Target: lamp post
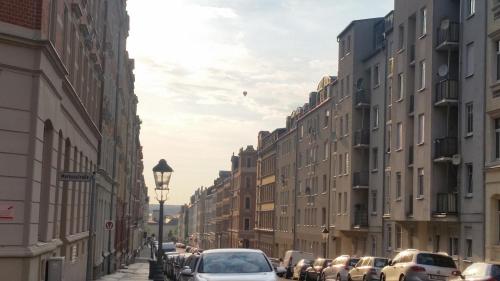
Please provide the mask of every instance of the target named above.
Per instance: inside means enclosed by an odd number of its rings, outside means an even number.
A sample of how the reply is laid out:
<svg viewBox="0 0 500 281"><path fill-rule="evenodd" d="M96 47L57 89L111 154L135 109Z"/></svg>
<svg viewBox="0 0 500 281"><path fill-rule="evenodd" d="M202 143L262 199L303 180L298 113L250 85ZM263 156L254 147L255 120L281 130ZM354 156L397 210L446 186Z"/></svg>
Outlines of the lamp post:
<svg viewBox="0 0 500 281"><path fill-rule="evenodd" d="M329 235L329 231L327 227L325 226L323 226L323 228L321 232L323 240L325 241L324 244L325 245L324 248L324 258L327 258L327 244Z"/></svg>
<svg viewBox="0 0 500 281"><path fill-rule="evenodd" d="M159 225L158 238L158 252L157 263L162 267L163 253L162 245L163 241L163 226L164 222L163 213L163 206L169 192L169 184L171 176L173 170L167 163L164 159L161 159L155 167L153 167L153 171L155 183L155 194L156 198L160 205Z"/></svg>

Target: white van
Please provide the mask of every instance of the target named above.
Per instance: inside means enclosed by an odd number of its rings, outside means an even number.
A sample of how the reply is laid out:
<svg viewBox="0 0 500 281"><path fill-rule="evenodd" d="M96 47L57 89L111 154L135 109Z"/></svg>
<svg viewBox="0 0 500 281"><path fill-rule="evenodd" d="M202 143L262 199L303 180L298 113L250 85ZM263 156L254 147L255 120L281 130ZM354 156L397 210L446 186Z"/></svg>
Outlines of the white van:
<svg viewBox="0 0 500 281"><path fill-rule="evenodd" d="M294 250L288 250L285 254L283 261L283 266L284 266L286 270L286 275L284 276L288 279L291 278L293 273L293 269L298 262L302 259L305 259L314 260L314 257L312 253Z"/></svg>

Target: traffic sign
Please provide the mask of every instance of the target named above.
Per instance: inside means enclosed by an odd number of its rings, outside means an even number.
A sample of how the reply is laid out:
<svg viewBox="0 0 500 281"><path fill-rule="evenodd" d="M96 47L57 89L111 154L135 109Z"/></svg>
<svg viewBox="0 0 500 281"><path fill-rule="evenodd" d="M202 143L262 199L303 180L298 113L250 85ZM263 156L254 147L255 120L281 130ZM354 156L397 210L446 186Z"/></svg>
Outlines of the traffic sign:
<svg viewBox="0 0 500 281"><path fill-rule="evenodd" d="M74 172L61 172L58 177L60 181L82 182L87 182L91 181L92 177L92 173Z"/></svg>
<svg viewBox="0 0 500 281"><path fill-rule="evenodd" d="M105 223L105 229L108 230L112 230L114 227L114 221L112 220L106 220Z"/></svg>

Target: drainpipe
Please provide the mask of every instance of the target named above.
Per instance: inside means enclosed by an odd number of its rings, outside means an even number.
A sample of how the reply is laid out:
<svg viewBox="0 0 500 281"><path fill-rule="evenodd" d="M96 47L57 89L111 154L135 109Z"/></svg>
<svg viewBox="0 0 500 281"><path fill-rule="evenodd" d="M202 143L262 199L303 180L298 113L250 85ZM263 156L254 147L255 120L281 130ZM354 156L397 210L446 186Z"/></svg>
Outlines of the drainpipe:
<svg viewBox="0 0 500 281"><path fill-rule="evenodd" d="M459 28L460 32L459 36L459 40L458 63L459 70L458 71L458 92L457 113L458 117L457 140L458 154L462 151L461 141L463 120L462 111L462 88L463 66L462 59L461 45L463 42L463 14L463 8L460 2L459 15ZM460 177L461 173L461 167L457 164L457 190L456 190L458 199L457 206L459 214L458 219L458 225L459 229L458 231L460 239L464 239L463 238L464 233L461 221L463 212L461 201L462 201L461 191L462 189ZM459 254L459 266L461 266L463 261L464 256ZM450 66L450 60L451 52L449 49L448 54L448 63ZM450 109L448 106L448 116L450 113ZM447 121L449 124L449 117ZM460 249L464 247L459 247Z"/></svg>
<svg viewBox="0 0 500 281"><path fill-rule="evenodd" d="M385 251L386 250L385 246L385 227L386 219L384 218L386 199L386 195L385 197L386 191L386 170L385 172L386 166L386 130L387 124L386 126L387 108L387 97L388 69L389 63L388 65L389 54L387 46L387 41L386 34L384 31L384 44L385 60L384 77L385 81L384 86L384 94L383 103L384 107L383 114L382 123L384 127L383 132L383 142L382 167L383 171L382 176L382 213L381 211L382 218L381 237L382 241L381 242L382 250L381 252L382 256L386 256Z"/></svg>
<svg viewBox="0 0 500 281"><path fill-rule="evenodd" d="M486 135L485 137L486 129L485 115L486 109L486 97L488 89L487 84L487 74L488 76L487 67L488 51L487 47L488 43L488 37L487 33L488 29L488 16L485 16L484 19L484 28L485 32L484 39L484 64L483 83L484 89L482 109L483 123L483 148L486 147ZM486 259L486 205L488 204L483 204L483 214L482 212L483 220L482 224L483 230L483 247L481 247L482 251L482 260ZM485 186L485 173L484 164L486 161L486 153L485 149L483 149L483 158L481 163L483 167L482 172L482 185ZM485 2L484 14L488 15L488 2ZM483 194L484 202L486 202L486 192L483 187Z"/></svg>
<svg viewBox="0 0 500 281"><path fill-rule="evenodd" d="M294 250L298 250L296 247L296 243L297 233L296 235L297 227L297 186L298 180L297 182L298 176L298 148L299 144L298 140L299 128L299 119L298 117L296 121L295 132L295 158L294 181L294 203L293 230L293 248Z"/></svg>
<svg viewBox="0 0 500 281"><path fill-rule="evenodd" d="M325 258L329 257L330 243L330 235L332 235L332 233L330 233L330 214L331 210L330 208L332 200L331 195L331 180L332 158L332 141L331 137L333 122L333 107L334 101L333 97L330 97L330 101L331 103L330 108L329 129L330 135L329 148L329 152L328 159L329 157L328 188L327 219L326 226L329 232L329 235L326 241L326 254ZM332 82L329 86L334 84ZM328 92L328 87L327 90Z"/></svg>

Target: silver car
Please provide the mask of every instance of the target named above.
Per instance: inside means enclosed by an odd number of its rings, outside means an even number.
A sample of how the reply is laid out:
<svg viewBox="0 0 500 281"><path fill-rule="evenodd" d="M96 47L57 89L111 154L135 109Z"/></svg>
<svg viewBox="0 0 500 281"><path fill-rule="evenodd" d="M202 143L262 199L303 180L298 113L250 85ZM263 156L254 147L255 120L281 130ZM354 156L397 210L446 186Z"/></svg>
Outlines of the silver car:
<svg viewBox="0 0 500 281"><path fill-rule="evenodd" d="M388 263L388 259L380 257L373 257L370 256L366 257L362 257L358 262L349 272L348 280L357 281L378 281L381 271Z"/></svg>
<svg viewBox="0 0 500 281"><path fill-rule="evenodd" d="M186 267L181 271L182 280L197 281L232 281L236 280L241 281L278 281L277 273L284 273L285 269L280 267L275 271L266 255L261 250L241 249L217 249L204 251L201 255L194 269Z"/></svg>
<svg viewBox="0 0 500 281"><path fill-rule="evenodd" d="M454 276L461 276L453 260L450 256L442 254L409 249L401 252L385 267L382 270L380 279L383 281L445 281Z"/></svg>

